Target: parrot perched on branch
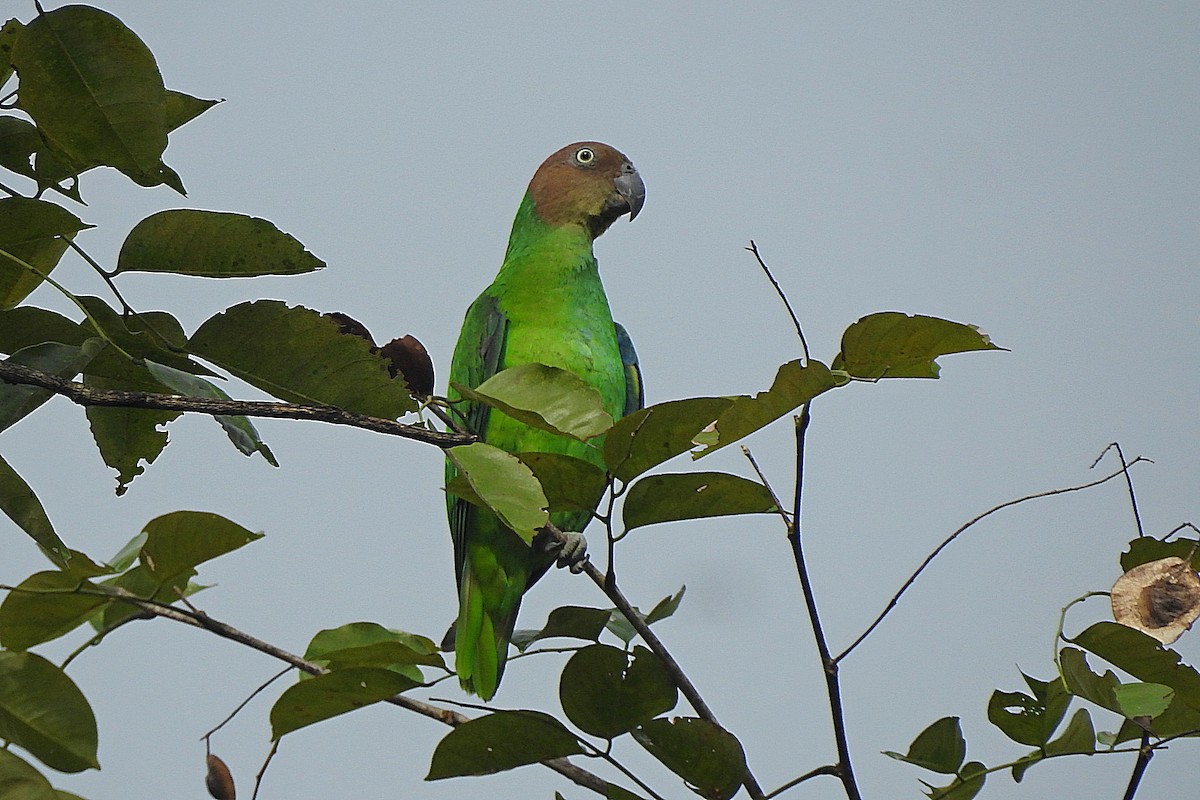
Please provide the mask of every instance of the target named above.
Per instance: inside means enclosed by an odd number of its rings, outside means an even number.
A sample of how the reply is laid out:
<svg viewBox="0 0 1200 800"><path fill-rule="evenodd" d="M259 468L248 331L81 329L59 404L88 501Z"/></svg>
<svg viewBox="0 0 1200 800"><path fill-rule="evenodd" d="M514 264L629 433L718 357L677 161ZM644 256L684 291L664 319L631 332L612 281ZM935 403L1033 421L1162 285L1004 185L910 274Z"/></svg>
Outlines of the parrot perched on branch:
<svg viewBox="0 0 1200 800"><path fill-rule="evenodd" d="M613 321L592 248L593 241L624 213L633 221L644 204L644 183L629 159L609 145L581 141L556 151L539 166L517 211L504 260L494 281L470 306L453 355L450 381L473 389L499 371L530 362L566 369L599 391L605 409L615 420L641 407L643 397L636 357L627 333ZM455 629L456 670L464 689L490 700L500 683L521 597L556 559L557 554L537 545L529 546L491 512L449 494L448 513L453 542L460 607ZM567 454L605 468L597 439L587 443L530 427L484 405L459 401L456 405L480 440L511 453L534 452ZM561 531L581 531L591 516L586 512L552 513L551 520ZM447 484L456 474L455 466L447 461Z"/></svg>

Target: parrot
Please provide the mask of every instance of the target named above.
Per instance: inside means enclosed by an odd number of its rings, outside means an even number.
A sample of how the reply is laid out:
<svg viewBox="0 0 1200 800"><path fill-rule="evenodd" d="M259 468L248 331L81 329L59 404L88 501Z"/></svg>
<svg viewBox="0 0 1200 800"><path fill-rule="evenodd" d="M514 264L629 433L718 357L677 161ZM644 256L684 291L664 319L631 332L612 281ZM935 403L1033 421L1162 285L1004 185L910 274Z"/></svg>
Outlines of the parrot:
<svg viewBox="0 0 1200 800"><path fill-rule="evenodd" d="M613 321L592 245L623 214L634 220L644 205L645 185L630 159L609 145L589 141L570 144L549 156L535 172L518 208L503 261L493 282L469 307L452 357L448 398L479 440L511 453L559 453L582 459L604 469L601 437L585 442L534 428L481 404L462 400L453 384L474 388L501 370L532 362L568 370L598 391L604 408L615 420L644 406L644 393L636 353L625 329ZM504 671L510 641L522 596L555 562L576 561L584 556L581 532L592 515L588 512L554 512L550 521L568 535L569 545L555 548L536 538L531 547L489 510L447 493L460 610L453 631L456 671L463 689L488 701L494 696ZM446 485L458 474L455 465L447 458Z"/></svg>

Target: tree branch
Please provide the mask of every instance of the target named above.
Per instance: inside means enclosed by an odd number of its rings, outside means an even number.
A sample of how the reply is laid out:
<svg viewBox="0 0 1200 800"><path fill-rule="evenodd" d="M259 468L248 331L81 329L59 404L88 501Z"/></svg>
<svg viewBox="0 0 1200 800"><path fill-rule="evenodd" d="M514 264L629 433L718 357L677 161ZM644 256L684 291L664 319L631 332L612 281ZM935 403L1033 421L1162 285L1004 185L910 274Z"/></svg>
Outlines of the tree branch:
<svg viewBox="0 0 1200 800"><path fill-rule="evenodd" d="M202 612L185 610L160 602L142 599L119 587L104 587L96 592L79 590L79 594L93 594L117 599L135 606L143 612L205 630L268 655L312 675L324 674L330 671L322 666L248 634ZM576 784L603 796L608 796L610 783L599 776L572 763L566 757L539 762L544 766L556 772ZM469 717L398 693L384 701L452 727L471 721ZM0 589L12 590L17 587L0 586Z"/></svg>
<svg viewBox="0 0 1200 800"><path fill-rule="evenodd" d="M476 440L475 436L445 432L377 417L349 412L332 406L298 404L281 402L245 401L183 396L155 393L99 389L21 365L5 361L0 363L0 380L8 383L35 386L65 397L82 406L109 406L198 413L214 415L238 415L250 417L277 418L316 421L348 426L422 442L444 448L470 443Z"/></svg>

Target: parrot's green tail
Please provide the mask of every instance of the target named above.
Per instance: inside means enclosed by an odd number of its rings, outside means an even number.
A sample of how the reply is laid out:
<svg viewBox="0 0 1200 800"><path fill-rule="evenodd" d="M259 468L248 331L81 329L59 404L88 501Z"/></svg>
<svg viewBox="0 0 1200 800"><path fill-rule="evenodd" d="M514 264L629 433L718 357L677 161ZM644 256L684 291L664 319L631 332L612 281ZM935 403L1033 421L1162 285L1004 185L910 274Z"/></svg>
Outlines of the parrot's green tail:
<svg viewBox="0 0 1200 800"><path fill-rule="evenodd" d="M455 641L455 664L462 688L489 701L496 692L505 668L510 638L513 630L525 581L520 580L521 588L515 592L505 586L497 593L495 584L485 588L469 565L462 577L460 592L460 602Z"/></svg>

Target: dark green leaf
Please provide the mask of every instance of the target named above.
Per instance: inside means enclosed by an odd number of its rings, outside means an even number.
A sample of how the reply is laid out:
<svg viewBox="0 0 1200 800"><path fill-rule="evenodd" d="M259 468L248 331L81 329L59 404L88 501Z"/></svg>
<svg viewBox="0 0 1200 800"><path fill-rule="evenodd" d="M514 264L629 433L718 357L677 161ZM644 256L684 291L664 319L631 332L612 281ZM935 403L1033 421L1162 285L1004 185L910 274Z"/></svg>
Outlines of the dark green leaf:
<svg viewBox="0 0 1200 800"><path fill-rule="evenodd" d="M143 565L139 564L113 579L102 581L106 585L115 586L143 599L152 599L158 602L170 604L205 588L190 582L195 575L195 570L186 570L165 583ZM92 618L91 622L97 630L109 630L128 619L141 616L150 617L134 605L126 602L114 602L107 607L102 614Z"/></svg>
<svg viewBox="0 0 1200 800"><path fill-rule="evenodd" d="M0 200L0 308L11 309L37 288L56 266L72 240L79 231L91 227L58 205L40 200L21 197L6 197Z"/></svg>
<svg viewBox="0 0 1200 800"><path fill-rule="evenodd" d="M1095 750L1095 732L1088 713L1086 709L1079 709L1072 717L1064 733L1058 738L1046 745L1046 754L1051 755L1076 754L1092 754Z"/></svg>
<svg viewBox="0 0 1200 800"><path fill-rule="evenodd" d="M599 391L568 370L535 363L527 363L499 372L474 389L455 383L454 387L465 398L497 408L509 416L536 428L586 441L603 433L613 426L613 419L604 409Z"/></svg>
<svg viewBox="0 0 1200 800"><path fill-rule="evenodd" d="M0 651L0 737L21 746L49 767L63 772L74 773L90 768L99 769L97 758L97 731L95 719L87 700L70 678L54 664L33 653Z"/></svg>
<svg viewBox="0 0 1200 800"><path fill-rule="evenodd" d="M238 549L251 542L262 538L264 534L252 532L229 520L214 513L191 511L176 511L158 517L148 522L144 529L147 537L140 554L140 560L160 584L174 583L181 574L193 574L193 568L207 561Z"/></svg>
<svg viewBox="0 0 1200 800"><path fill-rule="evenodd" d="M153 463L168 443L168 434L162 428L180 416L180 412L122 407L89 406L85 411L95 443L105 464L118 472L116 495L123 495L132 481L144 472L145 466ZM84 383L92 388L163 393L170 391L151 377L145 366L122 359L110 361L105 369L108 375L87 374ZM121 377L109 377L121 373Z"/></svg>
<svg viewBox="0 0 1200 800"><path fill-rule="evenodd" d="M46 342L22 348L9 357L5 362L25 366L70 380L76 377L105 346L99 339L91 339L81 347L53 342ZM0 382L0 432L36 410L54 394L48 390L33 386Z"/></svg>
<svg viewBox="0 0 1200 800"><path fill-rule="evenodd" d="M117 272L157 272L216 278L303 274L322 268L327 265L306 250L301 243L266 220L235 213L177 209L158 212L144 219L135 226L123 243L116 268Z"/></svg>
<svg viewBox="0 0 1200 800"><path fill-rule="evenodd" d="M64 796L54 790L46 778L33 766L8 750L0 749L0 796L8 800L65 800Z"/></svg>
<svg viewBox="0 0 1200 800"><path fill-rule="evenodd" d="M1174 690L1164 685L1151 683L1132 683L1117 686L1114 690L1115 697L1123 715L1129 719L1140 717L1153 718L1162 714L1169 706L1175 694Z"/></svg>
<svg viewBox="0 0 1200 800"><path fill-rule="evenodd" d="M289 733L306 726L386 699L417 685L412 679L389 669L365 667L354 667L317 676L297 683L286 690L275 703L270 714L272 738L276 740Z"/></svg>
<svg viewBox="0 0 1200 800"><path fill-rule="evenodd" d="M1140 536L1130 541L1128 550L1120 556L1121 569L1125 572L1143 564L1174 556L1186 560L1191 559L1192 568L1200 571L1200 544L1196 540L1183 538L1164 541L1148 536Z"/></svg>
<svg viewBox="0 0 1200 800"><path fill-rule="evenodd" d="M208 380L146 359L145 367L156 380L184 396L223 399L230 399L228 394ZM260 453L267 462L273 466L278 467L278 463L270 449L261 439L250 419L241 415L213 415L214 420L220 425L236 448L245 455Z"/></svg>
<svg viewBox="0 0 1200 800"><path fill-rule="evenodd" d="M914 377L919 378L938 378L940 368L935 359L943 355L978 350L1001 350L977 327L933 317L892 312L883 312L867 316L852 324L843 334L841 351L833 364L834 369L843 369L853 377L867 379Z"/></svg>
<svg viewBox="0 0 1200 800"><path fill-rule="evenodd" d="M771 388L752 397L744 396L734 398L732 405L719 415L714 427L698 435L695 440L705 448L692 457L698 458L739 440L791 412L820 394L837 386L839 381L823 363L811 360L803 367L798 360L786 363L779 368Z"/></svg>
<svg viewBox="0 0 1200 800"><path fill-rule="evenodd" d="M306 659L321 662L336 670L351 666L366 666L388 668L420 664L431 666L446 667L436 645L426 637L389 629L372 622L357 622L318 632L311 641L305 654ZM404 670L404 674L419 680L420 671Z"/></svg>
<svg viewBox="0 0 1200 800"><path fill-rule="evenodd" d="M1060 652L1060 667L1068 690L1073 694L1114 712L1120 713L1115 694L1115 688L1121 684L1118 678L1110 669L1102 676L1092 672L1087 663L1086 657L1082 651L1075 648L1065 647Z"/></svg>
<svg viewBox="0 0 1200 800"><path fill-rule="evenodd" d="M1178 653L1161 645L1158 641L1139 631L1111 622L1098 622L1079 634L1072 641L1142 681L1166 685L1174 689L1182 701L1194 709L1200 710L1200 675L1194 668L1182 663Z"/></svg>
<svg viewBox="0 0 1200 800"><path fill-rule="evenodd" d="M492 774L524 765L583 753L580 743L559 721L544 713L532 711L502 711L474 719L455 728L440 741L435 750L426 781L460 776Z"/></svg>
<svg viewBox="0 0 1200 800"><path fill-rule="evenodd" d="M214 374L181 352L186 348L187 340L179 321L169 313L160 311L147 311L127 316L121 314L98 297L81 296L77 298L87 311L87 318L82 324L83 328L96 331L96 335L111 341L135 359L147 359L195 374ZM120 379L128 374L129 358L113 349L108 349L88 368L88 374Z"/></svg>
<svg viewBox="0 0 1200 800"><path fill-rule="evenodd" d="M682 600L687 587L682 585L680 589L676 594L667 597L662 600L646 615L645 620L648 624L653 624L661 620L672 616L678 608Z"/></svg>
<svg viewBox="0 0 1200 800"><path fill-rule="evenodd" d="M686 717L677 717L672 719L660 718L649 721L633 732L634 738L652 755L687 783L694 792L711 800L723 800L734 796L745 779L746 769L745 757L739 741L729 732L702 719Z"/></svg>
<svg viewBox="0 0 1200 800"><path fill-rule="evenodd" d="M165 96L164 119L166 129L170 132L189 122L222 101L197 98L178 91L168 89Z"/></svg>
<svg viewBox="0 0 1200 800"><path fill-rule="evenodd" d="M14 591L9 592L0 606L0 644L10 650L25 650L33 646L59 637L86 623L98 610L112 602L102 597L74 593L81 587L94 589L91 584L65 572L57 571L44 571L32 575L20 583Z"/></svg>
<svg viewBox="0 0 1200 800"><path fill-rule="evenodd" d="M699 397L657 404L633 413L617 421L605 438L604 449L605 462L614 476L622 481L627 482L661 463L692 448L697 435L734 402L731 398Z"/></svg>
<svg viewBox="0 0 1200 800"><path fill-rule="evenodd" d="M1033 697L1019 692L994 692L988 704L988 719L1011 739L1022 744L1040 747L1049 741L1065 713L1071 699L1061 679L1050 682L1043 682L1027 676L1023 676L1034 693Z"/></svg>
<svg viewBox="0 0 1200 800"><path fill-rule="evenodd" d="M0 510L30 536L57 565L64 566L69 558L68 549L55 532L43 507L31 488L21 477L4 459L0 456Z"/></svg>
<svg viewBox="0 0 1200 800"><path fill-rule="evenodd" d="M563 606L551 611L545 625L540 629L535 630L527 629L514 631L510 642L523 651L536 641L549 638L562 637L596 641L608 622L612 612L608 610L574 606Z"/></svg>
<svg viewBox="0 0 1200 800"><path fill-rule="evenodd" d="M13 63L20 75L20 103L52 144L77 162L105 164L116 168L141 185L156 185L164 181L161 157L168 141L165 120L166 92L153 56L143 42L115 16L91 7L74 4L41 14L26 26L13 51Z"/></svg>
<svg viewBox="0 0 1200 800"><path fill-rule="evenodd" d="M608 783L605 792L605 796L607 800L645 800L641 796L633 793L616 784Z"/></svg>
<svg viewBox="0 0 1200 800"><path fill-rule="evenodd" d="M78 346L90 337L90 333L84 331L79 324L55 312L31 306L22 306L9 310L0 310L0 353L11 354L28 346L46 342L56 342Z"/></svg>
<svg viewBox="0 0 1200 800"><path fill-rule="evenodd" d="M634 648L632 661L624 650L595 643L575 653L566 664L561 675L559 694L563 709L570 721L585 732L608 740L629 731L659 714L670 711L677 704L677 689L665 666L651 651L640 645Z"/></svg>
<svg viewBox="0 0 1200 800"><path fill-rule="evenodd" d="M931 724L914 739L905 755L888 750L884 755L936 772L947 774L956 774L964 761L966 749L966 742L962 735L958 717L944 717Z"/></svg>
<svg viewBox="0 0 1200 800"><path fill-rule="evenodd" d="M11 62L12 51L19 36L24 27L20 21L14 18L7 21L0 30L0 86L4 85L13 75L13 70Z"/></svg>
<svg viewBox="0 0 1200 800"><path fill-rule="evenodd" d="M542 486L552 513L564 511L585 511L589 513L595 509L607 485L606 476L602 470L589 462L565 454L528 452L515 454L517 458L529 468Z"/></svg>
<svg viewBox="0 0 1200 800"><path fill-rule="evenodd" d="M41 140L34 125L18 117L5 115L0 117L0 166L13 172L30 178L34 176L32 158L41 145ZM0 75L4 70L5 58L0 53Z"/></svg>
<svg viewBox="0 0 1200 800"><path fill-rule="evenodd" d="M502 521L528 543L549 520L545 494L530 469L509 453L481 442L457 446L446 451L447 456L469 483L471 488L487 507L493 510Z"/></svg>
<svg viewBox="0 0 1200 800"><path fill-rule="evenodd" d="M392 379L383 360L361 337L341 335L336 322L312 310L275 301L264 300L235 306L207 320L191 339L191 352L224 368L258 388L288 402L331 405L353 412L393 419L417 408L402 379Z"/></svg>
<svg viewBox="0 0 1200 800"><path fill-rule="evenodd" d="M701 472L702 473L656 474L639 479L629 490L623 508L623 520L626 530L657 523L738 514L768 513L777 510L770 491L760 483L727 473Z"/></svg>
<svg viewBox="0 0 1200 800"><path fill-rule="evenodd" d="M975 797L982 788L986 778L986 766L979 762L969 762L964 765L952 783L944 787L933 787L926 784L930 789L928 796L931 800L970 800Z"/></svg>

